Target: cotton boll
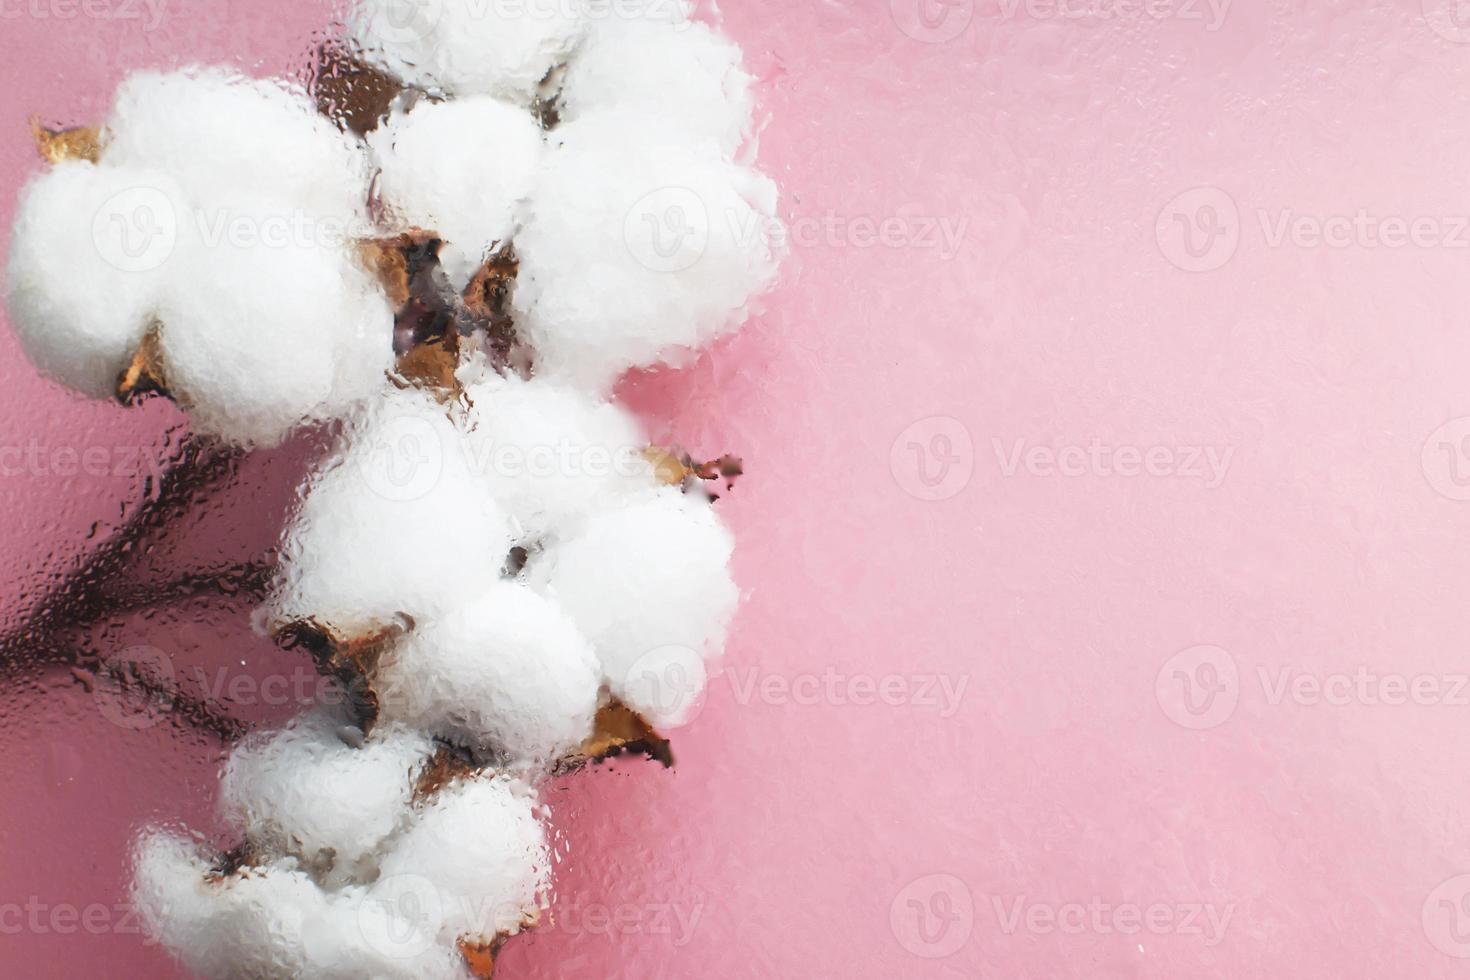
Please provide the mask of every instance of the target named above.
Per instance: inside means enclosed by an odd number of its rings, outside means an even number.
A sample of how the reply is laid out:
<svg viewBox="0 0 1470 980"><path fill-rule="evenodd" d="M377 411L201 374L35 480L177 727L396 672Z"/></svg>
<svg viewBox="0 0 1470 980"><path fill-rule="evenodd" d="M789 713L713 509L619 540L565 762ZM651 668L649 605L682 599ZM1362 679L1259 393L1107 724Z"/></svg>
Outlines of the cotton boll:
<svg viewBox="0 0 1470 980"><path fill-rule="evenodd" d="M512 302L523 334L535 351L537 372L605 389L628 367L680 360L743 322L750 313L750 300L773 282L785 240L775 216L775 186L764 176L726 161L713 145L691 146L637 111L596 112L556 130L560 142L550 153L515 244L521 264Z"/></svg>
<svg viewBox="0 0 1470 980"><path fill-rule="evenodd" d="M656 486L652 465L643 455L648 443L637 421L621 407L550 379L522 380L489 372L465 388L471 405L468 441L480 471L489 481L495 498L519 524L527 539L539 538L552 528L570 525L595 508L611 506L626 496Z"/></svg>
<svg viewBox="0 0 1470 980"><path fill-rule="evenodd" d="M740 47L703 24L610 16L598 20L565 74L560 97L562 123L574 122L593 112L611 108L630 108L659 118L660 122L692 143L711 139L727 155L738 149L748 134L754 107L751 76L742 69Z"/></svg>
<svg viewBox="0 0 1470 980"><path fill-rule="evenodd" d="M189 410L194 429L246 447L275 445L298 425L341 417L378 389L393 362L393 312L382 290L335 227L319 224L282 203L246 198L225 198L217 208L191 213L197 244L180 256L158 306L165 373L170 392Z"/></svg>
<svg viewBox="0 0 1470 980"><path fill-rule="evenodd" d="M537 818L533 799L524 785L500 776L457 782L441 790L421 810L382 862L382 874L374 890L391 894L400 890L414 895L417 904L438 923L440 941L451 945L461 937L487 942L500 933L514 933L538 914L549 876L549 857L543 828Z"/></svg>
<svg viewBox="0 0 1470 980"><path fill-rule="evenodd" d="M362 0L349 18L349 30L367 58L412 86L453 96L488 95L529 102L544 77L570 54L586 28L586 14L579 0L519 0L513 3L488 3L483 0L437 0L428 4L415 0Z"/></svg>
<svg viewBox="0 0 1470 980"><path fill-rule="evenodd" d="M543 766L574 750L590 733L598 705L600 674L591 646L564 613L525 585L506 582L497 584L488 594L409 634L379 662L375 686L382 708L380 719L394 720L496 755L515 766Z"/></svg>
<svg viewBox="0 0 1470 980"><path fill-rule="evenodd" d="M455 948L438 941L413 942L415 909L382 902L365 888L349 888L337 893L321 889L310 876L285 861L221 877L212 874L209 860L191 841L156 831L144 835L136 848L133 899L149 937L165 946L191 973L209 980L243 977L324 980L461 980L464 961Z"/></svg>
<svg viewBox="0 0 1470 980"><path fill-rule="evenodd" d="M420 623L487 591L499 578L511 544L511 524L471 469L461 432L450 418L448 409L422 390L388 390L375 399L350 426L337 453L312 477L282 545L281 573L268 615L275 625L310 618L349 636L363 636L397 622L403 614Z"/></svg>
<svg viewBox="0 0 1470 980"><path fill-rule="evenodd" d="M233 750L222 779L221 804L227 818L253 841L296 855L313 868L331 868L331 880L342 880L364 870L364 863L403 820L411 799L416 772L432 754L435 747L427 736L391 726L378 726L366 740L337 711L317 710L297 718L281 730L249 737Z"/></svg>
<svg viewBox="0 0 1470 980"><path fill-rule="evenodd" d="M541 131L527 111L489 97L474 97L444 102L421 102L406 114L397 113L369 138L381 169L379 188L383 200L405 226L435 230L445 241L440 260L452 282L462 290L495 246L509 240L515 228L514 211L530 190L543 146Z"/></svg>
<svg viewBox="0 0 1470 980"><path fill-rule="evenodd" d="M385 889L350 887L332 898L323 912L307 919L303 930L305 967L301 976L315 980L464 980L466 962L457 947L442 942L437 934L427 934L417 893L411 890L393 890L391 886Z"/></svg>
<svg viewBox="0 0 1470 980"><path fill-rule="evenodd" d="M40 370L64 384L92 397L109 397L152 322L163 278L172 274L180 225L181 188L171 177L156 171L101 168L85 162L63 162L31 181L22 193L13 233L7 278L7 302L10 318L25 351Z"/></svg>
<svg viewBox="0 0 1470 980"><path fill-rule="evenodd" d="M594 514L576 535L551 545L530 564L529 582L557 602L592 641L611 692L657 727L676 727L686 721L704 684L703 659L718 656L739 595L728 570L734 540L707 502L670 490L652 493L635 504Z"/></svg>
<svg viewBox="0 0 1470 980"><path fill-rule="evenodd" d="M133 898L149 937L167 947L192 973L210 979L244 976L287 977L304 976L303 925L308 919L321 913L328 903L325 895L308 874L285 866L252 870L246 877L210 878L210 862L192 842L166 833L147 833L136 847Z"/></svg>
<svg viewBox="0 0 1470 980"><path fill-rule="evenodd" d="M204 204L239 193L263 193L283 197L293 205L337 221L362 223L367 201L368 171L362 143L343 133L318 112L311 97L298 86L278 80L254 80L224 68L193 68L173 73L137 72L123 81L116 94L109 122L104 161L109 166L153 167L179 176L197 203Z"/></svg>

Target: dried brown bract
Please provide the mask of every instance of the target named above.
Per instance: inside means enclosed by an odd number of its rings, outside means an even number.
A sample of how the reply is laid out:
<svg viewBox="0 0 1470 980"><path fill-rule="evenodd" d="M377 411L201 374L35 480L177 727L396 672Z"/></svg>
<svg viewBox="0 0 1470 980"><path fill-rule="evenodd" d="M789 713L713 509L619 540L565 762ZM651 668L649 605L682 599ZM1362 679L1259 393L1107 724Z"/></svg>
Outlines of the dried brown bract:
<svg viewBox="0 0 1470 980"><path fill-rule="evenodd" d="M29 121L38 152L51 164L78 160L97 163L101 157L102 147L101 129L97 127L76 127L56 130L45 127L35 115Z"/></svg>
<svg viewBox="0 0 1470 980"><path fill-rule="evenodd" d="M370 733L379 713L379 697L372 684L379 658L390 644L412 628L412 621L404 620L363 636L349 637L311 619L285 625L276 631L275 638L284 649L303 649L311 656L319 672L338 681L345 690L351 719L365 734Z"/></svg>
<svg viewBox="0 0 1470 980"><path fill-rule="evenodd" d="M390 75L359 60L348 46L339 41L329 40L319 47L311 88L319 111L343 129L361 135L371 132L386 118L394 101L404 90L403 84Z"/></svg>
<svg viewBox="0 0 1470 980"><path fill-rule="evenodd" d="M594 721L594 731L576 752L559 761L555 769L556 774L565 774L625 753L640 753L658 762L666 768L673 767L674 760L670 742L661 736L638 714L614 699L599 710Z"/></svg>
<svg viewBox="0 0 1470 980"><path fill-rule="evenodd" d="M656 478L662 483L672 486L679 486L688 491L700 482L724 481L727 489L733 488L734 480L744 473L743 463L740 457L727 454L716 459L697 463L690 454L679 449L649 446L642 455L654 465Z"/></svg>
<svg viewBox="0 0 1470 980"><path fill-rule="evenodd" d="M145 398L154 395L170 397L166 384L161 346L159 338L159 328L156 324L144 337L128 366L119 378L115 393L116 400L125 406L130 406Z"/></svg>

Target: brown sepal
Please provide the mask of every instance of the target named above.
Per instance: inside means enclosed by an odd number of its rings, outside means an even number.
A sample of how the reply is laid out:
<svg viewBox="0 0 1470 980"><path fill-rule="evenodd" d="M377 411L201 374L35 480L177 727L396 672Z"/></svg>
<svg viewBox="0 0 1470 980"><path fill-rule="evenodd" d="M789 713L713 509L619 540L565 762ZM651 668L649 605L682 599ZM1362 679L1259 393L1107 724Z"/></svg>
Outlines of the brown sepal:
<svg viewBox="0 0 1470 980"><path fill-rule="evenodd" d="M472 776L480 770L468 753L458 747L441 745L424 768L414 786L412 802L419 803L432 797L447 785L455 780Z"/></svg>
<svg viewBox="0 0 1470 980"><path fill-rule="evenodd" d="M674 763L671 743L660 735L639 715L616 700L612 700L597 711L593 732L582 744L576 752L560 760L555 768L556 773L565 774L625 753L640 753L670 769Z"/></svg>
<svg viewBox="0 0 1470 980"><path fill-rule="evenodd" d="M463 937L457 940L457 946L466 963L471 975L479 980L492 980L499 952L509 937L501 933L493 940L489 942L478 941Z"/></svg>
<svg viewBox="0 0 1470 980"><path fill-rule="evenodd" d="M253 846L247 841L221 854L212 869L206 875L206 881L217 884L227 878L237 876L259 862L259 856Z"/></svg>
<svg viewBox="0 0 1470 980"><path fill-rule="evenodd" d="M690 454L679 449L650 446L644 450L643 455L654 466L656 479L665 484L690 489L699 481L711 482L724 481L727 489L733 487L734 480L743 474L743 461L738 457L727 454L716 459L703 462L696 462Z"/></svg>
<svg viewBox="0 0 1470 980"><path fill-rule="evenodd" d="M163 360L158 330L156 325L145 334L130 363L119 378L115 391L115 399L125 406L130 406L151 395L170 397L164 375Z"/></svg>
<svg viewBox="0 0 1470 980"><path fill-rule="evenodd" d="M32 116L29 121L37 149L41 156L51 164L78 160L96 163L100 160L102 149L101 130L97 127L78 127L56 130L43 126L38 116Z"/></svg>
<svg viewBox="0 0 1470 980"><path fill-rule="evenodd" d="M335 40L327 40L318 49L312 89L319 112L330 119L342 129L361 135L371 132L386 118L394 101L405 87L392 76L359 60L345 43Z"/></svg>
<svg viewBox="0 0 1470 980"><path fill-rule="evenodd" d="M507 244L491 254L470 282L463 295L464 305L476 325L486 330L492 358L496 364L508 363L516 338L509 302L511 289L518 273L519 262L513 247Z"/></svg>
<svg viewBox="0 0 1470 980"><path fill-rule="evenodd" d="M346 691L351 720L367 735L376 721L379 709L379 697L372 684L378 661L388 645L412 628L412 622L405 617L405 622L391 625L359 637L344 636L312 619L290 623L276 630L275 639L285 649L303 649L309 653L320 673L338 680Z"/></svg>

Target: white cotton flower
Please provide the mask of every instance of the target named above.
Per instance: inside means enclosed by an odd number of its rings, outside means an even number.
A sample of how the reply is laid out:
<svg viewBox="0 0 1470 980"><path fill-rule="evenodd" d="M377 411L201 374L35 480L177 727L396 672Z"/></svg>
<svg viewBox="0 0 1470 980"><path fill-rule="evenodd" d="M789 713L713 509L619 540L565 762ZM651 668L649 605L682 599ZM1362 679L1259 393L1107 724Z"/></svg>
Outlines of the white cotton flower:
<svg viewBox="0 0 1470 980"><path fill-rule="evenodd" d="M249 977L282 980L458 980L464 976L464 961L456 949L435 936L428 941L413 941L420 926L415 909L379 900L381 896L360 887L334 892L321 888L311 877L286 860L224 876L213 875L209 860L192 841L154 830L144 835L136 846L132 897L149 938L167 948L192 974L211 980Z"/></svg>
<svg viewBox="0 0 1470 980"><path fill-rule="evenodd" d="M62 163L33 179L22 193L11 241L6 296L10 319L29 358L46 374L89 397L109 397L154 319L165 278L177 273L170 261L176 251L178 227L175 217L183 199L182 188L169 176L157 171L122 171L79 161Z"/></svg>
<svg viewBox="0 0 1470 980"><path fill-rule="evenodd" d="M572 751L590 734L598 705L600 673L591 647L572 622L553 604L523 584L502 582L480 598L413 631L382 657L374 681L381 708L380 722L395 721L496 755L514 766L545 766Z"/></svg>
<svg viewBox="0 0 1470 980"><path fill-rule="evenodd" d="M310 479L282 545L281 572L268 613L273 626L310 618L347 636L365 635L408 617L418 623L486 592L499 578L511 545L511 524L472 470L461 431L449 417L450 410L425 391L388 389L351 423L338 450Z"/></svg>
<svg viewBox="0 0 1470 980"><path fill-rule="evenodd" d="M629 495L656 486L653 465L643 456L648 443L638 422L624 408L551 379L523 380L487 372L465 387L470 404L468 445L495 498L518 523L526 540L535 540L553 528L574 523L594 509L611 506Z"/></svg>
<svg viewBox="0 0 1470 980"><path fill-rule="evenodd" d="M423 806L383 860L375 891L410 893L438 926L440 940L450 945L460 938L490 942L500 933L515 933L539 914L549 876L549 858L544 831L535 813L535 803L525 785L503 777L460 780L444 788Z"/></svg>
<svg viewBox="0 0 1470 980"><path fill-rule="evenodd" d="M212 880L210 862L191 841L158 831L144 836L136 848L133 897L149 937L167 947L191 972L207 979L243 976L280 977L301 976L306 962L302 932L305 922L325 907L326 897L307 873L286 867L258 871L247 876Z"/></svg>
<svg viewBox="0 0 1470 980"><path fill-rule="evenodd" d="M660 123L693 144L710 139L726 154L734 154L749 134L754 107L751 76L742 69L740 47L706 25L685 20L634 19L612 15L597 20L563 78L559 101L561 119L564 125L605 109L630 109L658 118Z"/></svg>
<svg viewBox="0 0 1470 980"><path fill-rule="evenodd" d="M676 363L742 323L751 312L751 301L773 283L785 242L775 215L776 191L768 177L728 162L713 144L692 146L638 109L596 112L554 131L555 139L515 242L520 264L513 300L519 330L535 351L537 372L605 390L625 369L661 362Z"/></svg>
<svg viewBox="0 0 1470 980"><path fill-rule="evenodd" d="M226 68L196 67L169 73L145 71L132 74L118 87L108 124L104 160L106 166L160 169L182 180L198 208L242 194L266 194L285 200L293 207L343 223L361 223L366 207L369 172L363 148L357 138L344 134L317 110L313 99L299 86L279 80L255 80Z"/></svg>
<svg viewBox="0 0 1470 980"><path fill-rule="evenodd" d="M366 739L336 711L316 710L296 718L281 730L251 736L235 747L226 766L221 786L221 809L232 824L241 829L252 843L297 856L314 869L331 869L329 880L344 881L364 871L377 847L406 819L417 773L435 749L428 736L390 725L378 725Z"/></svg>
<svg viewBox="0 0 1470 980"><path fill-rule="evenodd" d="M619 699L657 727L675 727L685 722L705 684L704 662L719 656L739 595L728 568L734 541L707 501L669 489L646 495L635 504L594 513L574 536L552 543L528 568L529 582L560 605L592 642L601 663L605 681Z"/></svg>
<svg viewBox="0 0 1470 980"><path fill-rule="evenodd" d="M9 304L24 346L43 371L95 398L109 394L149 330L157 329L167 389L192 414L195 430L247 448L275 445L297 426L342 416L380 386L392 362L393 312L380 286L356 255L354 241L367 230L365 149L320 117L304 91L214 68L172 73L139 72L121 85L98 165L64 162L35 181L22 204L9 276Z"/></svg>
<svg viewBox="0 0 1470 980"><path fill-rule="evenodd" d="M367 58L412 86L452 96L487 95L529 102L541 81L570 54L586 29L587 15L580 0L514 0L505 3L476 0L361 0L348 18L349 31Z"/></svg>
<svg viewBox="0 0 1470 980"><path fill-rule="evenodd" d="M381 169L378 192L404 228L417 227L434 231L446 242L439 257L451 282L462 290L493 249L509 241L515 229L515 211L530 190L543 148L542 132L526 109L488 97L473 97L443 102L420 101L409 113L396 113L368 138Z"/></svg>
<svg viewBox="0 0 1470 980"><path fill-rule="evenodd" d="M200 238L174 261L157 310L166 381L170 393L190 414L194 430L243 446L272 446L300 425L344 416L380 387L393 363L393 312L381 288L346 241L330 236L318 241L321 226L294 223L299 215L281 201L222 197L214 218L199 210L195 216L224 223L199 229Z"/></svg>

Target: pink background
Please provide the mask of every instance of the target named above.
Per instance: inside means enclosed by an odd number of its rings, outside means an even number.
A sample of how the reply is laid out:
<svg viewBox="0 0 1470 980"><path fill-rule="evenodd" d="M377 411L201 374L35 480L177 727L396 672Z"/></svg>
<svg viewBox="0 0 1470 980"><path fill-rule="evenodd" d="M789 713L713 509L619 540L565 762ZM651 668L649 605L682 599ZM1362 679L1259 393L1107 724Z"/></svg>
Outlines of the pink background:
<svg viewBox="0 0 1470 980"><path fill-rule="evenodd" d="M687 371L631 381L625 392L658 430L708 453L742 452L750 473L719 506L736 529L746 602L704 712L678 736L676 771L625 763L559 785L551 794L566 849L557 926L507 948L504 977L1450 977L1470 971L1470 838L1465 536L1470 533L1470 352L1470 41L1435 0L1235 3L1215 25L1208 3L1104 4L1122 17L1064 16L1053 4L959 0L942 18L916 19L915 1L727 2L724 20L767 85L762 160L781 183L796 235L791 276L762 319ZM8 694L0 703L0 973L13 976L174 975L120 914L126 842L145 821L176 818L207 827L220 747L173 724L120 729L71 670L26 673L24 651L7 650ZM0 222L35 161L23 123L33 110L62 123L97 119L125 71L180 60L231 60L263 73L296 69L332 14L320 3L168 0L160 23L37 16L72 9L68 0L12 0L0 22L0 63L9 67L0 119ZM36 377L8 335L0 333L0 447L41 446L46 467L0 475L7 619L143 491L139 476L66 477L54 451L98 446L156 456L178 415L157 403L135 412L80 402ZM89 636L82 666L142 643L165 650L177 669L245 679L302 667L247 633L244 605L201 605L116 621ZM247 556L268 547L301 461L298 447L251 462L237 497L204 513L173 557ZM51 914L105 904L100 936ZM1357 221L1333 246L1310 236L1334 215ZM1069 476L1036 455L1010 466L1015 446L1057 450ZM1194 474L1206 447L1228 462L1218 480ZM252 720L291 712L256 702L221 711ZM1394 223L1417 220L1417 242L1389 248ZM939 223L963 232L953 254L929 237ZM957 704L933 704L937 681L964 690ZM5 908L44 908L17 932Z"/></svg>

